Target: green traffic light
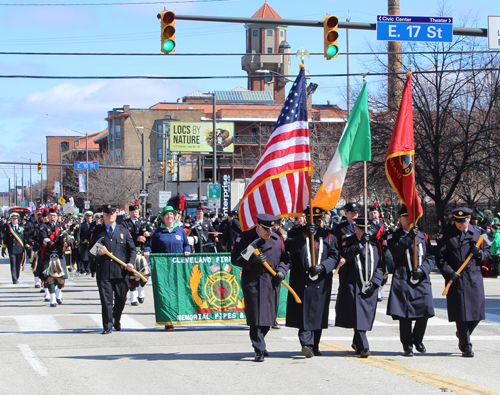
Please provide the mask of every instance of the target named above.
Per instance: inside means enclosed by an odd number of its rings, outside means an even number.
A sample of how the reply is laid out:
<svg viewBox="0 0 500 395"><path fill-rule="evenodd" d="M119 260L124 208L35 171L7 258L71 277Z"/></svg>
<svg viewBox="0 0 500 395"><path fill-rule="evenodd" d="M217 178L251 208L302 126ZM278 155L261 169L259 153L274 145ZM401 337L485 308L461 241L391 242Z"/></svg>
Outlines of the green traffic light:
<svg viewBox="0 0 500 395"><path fill-rule="evenodd" d="M326 54L331 57L337 55L338 51L338 47L335 45L330 45L327 49Z"/></svg>
<svg viewBox="0 0 500 395"><path fill-rule="evenodd" d="M167 52L168 52L172 51L175 47L175 42L171 40L166 40L163 44L163 50Z"/></svg>

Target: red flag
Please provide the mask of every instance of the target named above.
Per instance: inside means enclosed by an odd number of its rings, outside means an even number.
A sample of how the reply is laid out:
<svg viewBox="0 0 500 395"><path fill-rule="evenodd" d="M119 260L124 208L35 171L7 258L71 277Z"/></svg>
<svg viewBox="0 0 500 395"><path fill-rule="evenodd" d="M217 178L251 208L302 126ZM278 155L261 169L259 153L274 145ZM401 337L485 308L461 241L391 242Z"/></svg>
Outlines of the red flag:
<svg viewBox="0 0 500 395"><path fill-rule="evenodd" d="M272 214L279 217L291 216L295 214L302 213L308 204L309 190L308 178L312 168L310 153L305 76L304 68L302 67L296 80L292 87L264 151L244 192L239 209L239 218L243 231L256 225L256 215L260 213Z"/></svg>
<svg viewBox="0 0 500 395"><path fill-rule="evenodd" d="M414 226L418 220L423 214L423 210L415 187L414 164L414 156L415 152L414 143L413 113L412 102L412 91L411 72L408 72L400 107L391 139L386 157L385 166L386 174L390 183L398 195L402 203L406 205L411 225Z"/></svg>

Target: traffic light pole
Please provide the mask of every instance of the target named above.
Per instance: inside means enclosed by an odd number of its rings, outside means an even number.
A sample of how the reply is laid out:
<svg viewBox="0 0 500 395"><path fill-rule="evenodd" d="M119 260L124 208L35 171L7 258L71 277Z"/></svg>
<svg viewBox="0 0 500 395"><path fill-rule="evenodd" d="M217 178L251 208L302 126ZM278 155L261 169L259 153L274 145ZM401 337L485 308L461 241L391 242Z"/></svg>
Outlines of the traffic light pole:
<svg viewBox="0 0 500 395"><path fill-rule="evenodd" d="M279 25L311 27L323 27L323 21L296 20L286 19L282 19L278 20L274 19L256 18L225 17L209 16L181 15L176 14L175 18L179 20L201 21L210 22L240 23L245 24L261 24L276 25L279 21ZM488 28L473 28L453 27L453 35L468 36L487 37ZM376 23L367 23L349 22L339 22L339 28L343 29L364 30L371 30L376 31Z"/></svg>

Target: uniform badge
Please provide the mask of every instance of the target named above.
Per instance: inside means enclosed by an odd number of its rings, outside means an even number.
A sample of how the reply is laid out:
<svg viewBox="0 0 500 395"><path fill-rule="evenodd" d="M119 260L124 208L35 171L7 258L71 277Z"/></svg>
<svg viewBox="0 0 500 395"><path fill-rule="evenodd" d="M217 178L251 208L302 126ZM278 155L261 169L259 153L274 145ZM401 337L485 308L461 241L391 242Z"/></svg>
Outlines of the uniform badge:
<svg viewBox="0 0 500 395"><path fill-rule="evenodd" d="M342 246L345 246L347 242L345 240L342 244Z"/></svg>
<svg viewBox="0 0 500 395"><path fill-rule="evenodd" d="M121 232L120 234L120 237L123 241L124 237L124 236Z"/></svg>
<svg viewBox="0 0 500 395"><path fill-rule="evenodd" d="M175 236L176 240L181 240L181 236L179 235L177 235Z"/></svg>
<svg viewBox="0 0 500 395"><path fill-rule="evenodd" d="M387 240L393 239L392 238L392 234L391 234L387 236Z"/></svg>
<svg viewBox="0 0 500 395"><path fill-rule="evenodd" d="M236 240L236 242L239 242L241 238L239 236Z"/></svg>

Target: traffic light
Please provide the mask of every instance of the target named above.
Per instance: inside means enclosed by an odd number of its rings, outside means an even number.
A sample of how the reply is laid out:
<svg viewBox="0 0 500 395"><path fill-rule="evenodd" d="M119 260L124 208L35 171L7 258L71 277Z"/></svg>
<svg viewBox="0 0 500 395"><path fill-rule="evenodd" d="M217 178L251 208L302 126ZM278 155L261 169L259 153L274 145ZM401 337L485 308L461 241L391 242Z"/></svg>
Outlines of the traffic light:
<svg viewBox="0 0 500 395"><path fill-rule="evenodd" d="M161 51L164 53L171 53L175 52L175 12L171 11L161 11L157 18L161 20Z"/></svg>
<svg viewBox="0 0 500 395"><path fill-rule="evenodd" d="M174 163L173 159L169 159L168 162L168 173L172 174L174 171Z"/></svg>
<svg viewBox="0 0 500 395"><path fill-rule="evenodd" d="M331 15L324 15L324 56L328 61L333 57L338 58L338 20L337 16Z"/></svg>
<svg viewBox="0 0 500 395"><path fill-rule="evenodd" d="M38 174L42 174L42 162L38 162L37 164Z"/></svg>
<svg viewBox="0 0 500 395"><path fill-rule="evenodd" d="M165 162L160 162L160 169L162 174L165 174Z"/></svg>

